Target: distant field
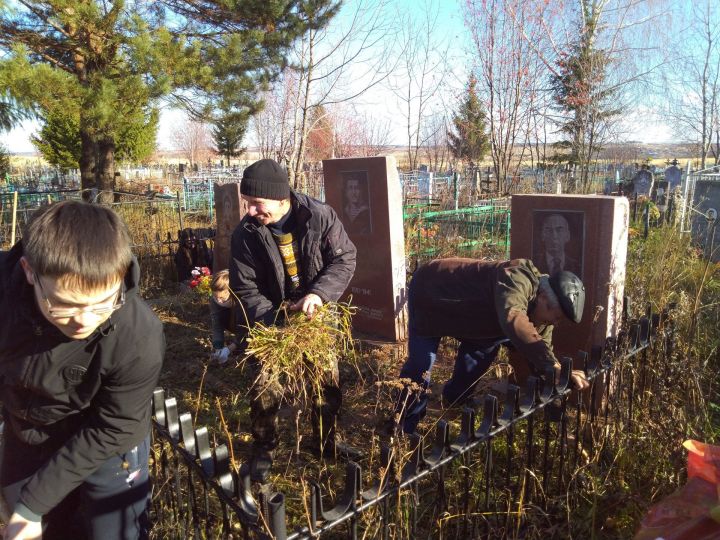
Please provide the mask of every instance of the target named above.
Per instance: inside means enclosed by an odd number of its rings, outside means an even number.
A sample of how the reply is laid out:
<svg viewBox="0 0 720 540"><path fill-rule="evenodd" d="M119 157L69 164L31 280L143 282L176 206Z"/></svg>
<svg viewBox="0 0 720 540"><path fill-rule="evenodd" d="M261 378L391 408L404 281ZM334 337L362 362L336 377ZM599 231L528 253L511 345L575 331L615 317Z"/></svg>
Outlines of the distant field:
<svg viewBox="0 0 720 540"><path fill-rule="evenodd" d="M681 163L682 167L691 159L694 167L699 166L699 159L695 154L696 146L688 143L666 143L648 144L630 142L609 145L603 149L598 158L602 163L648 163L663 168L667 162L677 158ZM179 151L158 151L143 165L150 166L178 165L190 161ZM11 166L17 168L40 167L48 165L39 154L33 155L25 153L11 155ZM387 148L383 155L393 155L396 159L399 167L404 170L407 166L407 151L404 147L396 145ZM230 165L244 166L261 158L259 151L255 149L251 149L238 158L231 160ZM492 167L492 162L489 155L481 162L480 167ZM125 164L119 161L116 166L116 170L138 165ZM222 158L214 155L211 159L213 163L218 164ZM523 159L524 164L531 166L531 159ZM553 149L548 149L548 157L554 155ZM428 163L422 157L419 163Z"/></svg>

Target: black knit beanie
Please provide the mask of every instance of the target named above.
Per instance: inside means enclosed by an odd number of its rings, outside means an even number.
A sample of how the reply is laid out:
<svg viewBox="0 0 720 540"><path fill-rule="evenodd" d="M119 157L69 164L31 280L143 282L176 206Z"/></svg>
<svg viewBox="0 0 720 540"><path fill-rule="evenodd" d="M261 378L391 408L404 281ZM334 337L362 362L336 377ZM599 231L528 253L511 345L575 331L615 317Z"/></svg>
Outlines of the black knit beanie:
<svg viewBox="0 0 720 540"><path fill-rule="evenodd" d="M290 190L288 176L278 163L271 159L262 159L252 164L245 169L241 182L240 190L243 195L260 198L276 200L282 200L290 198Z"/></svg>

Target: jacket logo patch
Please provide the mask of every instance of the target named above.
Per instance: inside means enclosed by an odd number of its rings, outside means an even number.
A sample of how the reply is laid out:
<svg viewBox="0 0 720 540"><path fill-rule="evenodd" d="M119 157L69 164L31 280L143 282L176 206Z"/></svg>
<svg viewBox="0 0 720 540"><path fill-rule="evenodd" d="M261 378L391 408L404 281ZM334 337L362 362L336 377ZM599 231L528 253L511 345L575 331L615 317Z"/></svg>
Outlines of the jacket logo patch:
<svg viewBox="0 0 720 540"><path fill-rule="evenodd" d="M64 368L62 372L63 378L68 382L74 384L80 383L83 379L86 372L87 372L87 368L79 365L71 365Z"/></svg>

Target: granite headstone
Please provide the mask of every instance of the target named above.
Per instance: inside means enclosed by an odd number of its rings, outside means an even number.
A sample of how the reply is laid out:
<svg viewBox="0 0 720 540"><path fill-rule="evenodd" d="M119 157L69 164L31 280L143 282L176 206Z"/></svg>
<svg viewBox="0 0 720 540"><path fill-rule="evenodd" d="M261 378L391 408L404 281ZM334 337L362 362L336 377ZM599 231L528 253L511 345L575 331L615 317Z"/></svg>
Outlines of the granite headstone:
<svg viewBox="0 0 720 540"><path fill-rule="evenodd" d="M671 191L675 189L680 187L681 182L682 178L682 172L678 165L677 160L674 160L670 167L665 169L665 179L668 183L668 189Z"/></svg>
<svg viewBox="0 0 720 540"><path fill-rule="evenodd" d="M699 180L695 183L692 206L695 211L691 213L690 218L691 234L694 242L702 247L707 258L715 262L720 262L720 231L717 231L718 215L720 207L720 174L717 179Z"/></svg>
<svg viewBox="0 0 720 540"><path fill-rule="evenodd" d="M434 181L432 172L423 171L419 171L417 176L418 196L424 199L431 199L434 194L433 185Z"/></svg>
<svg viewBox="0 0 720 540"><path fill-rule="evenodd" d="M650 196L653 188L653 183L654 177L651 171L646 168L642 168L637 172L633 178L633 192L639 196Z"/></svg>
<svg viewBox="0 0 720 540"><path fill-rule="evenodd" d="M550 274L559 270L571 271L579 276L585 285L586 293L585 309L580 324L563 323L553 333L553 344L558 354L575 358L578 350L590 351L593 346L603 345L607 337L616 336L620 328L625 279L629 217L628 198L593 195L513 195L511 205L512 226L511 235L511 258L530 258L542 272Z"/></svg>
<svg viewBox="0 0 720 540"><path fill-rule="evenodd" d="M406 276L402 197L395 158L388 157L331 159L323 161L324 182L326 202L336 210L350 238L357 248L357 268L343 299L349 300L358 309L353 318L353 327L360 332L394 341L405 340L406 322Z"/></svg>
<svg viewBox="0 0 720 540"><path fill-rule="evenodd" d="M240 183L230 183L225 185L214 184L214 195L217 229L215 238L213 259L215 271L229 268L231 235L247 211L246 205L240 196Z"/></svg>

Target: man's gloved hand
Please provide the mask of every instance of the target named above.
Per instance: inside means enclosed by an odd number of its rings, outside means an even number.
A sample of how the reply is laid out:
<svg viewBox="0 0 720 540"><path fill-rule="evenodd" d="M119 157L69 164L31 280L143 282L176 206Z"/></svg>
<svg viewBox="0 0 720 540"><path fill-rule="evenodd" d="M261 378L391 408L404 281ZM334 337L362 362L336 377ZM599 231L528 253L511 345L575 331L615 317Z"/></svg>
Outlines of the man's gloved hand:
<svg viewBox="0 0 720 540"><path fill-rule="evenodd" d="M227 362L229 357L230 351L228 347L224 347L221 349L216 349L211 355L211 360L217 361L221 365Z"/></svg>
<svg viewBox="0 0 720 540"><path fill-rule="evenodd" d="M581 370L573 370L570 377L570 383L573 388L581 391L587 389L590 385L589 381L585 377L585 373Z"/></svg>
<svg viewBox="0 0 720 540"><path fill-rule="evenodd" d="M289 309L293 311L303 311L308 318L312 318L318 308L320 308L323 304L322 299L317 295L313 293L309 293L295 303L290 305Z"/></svg>

